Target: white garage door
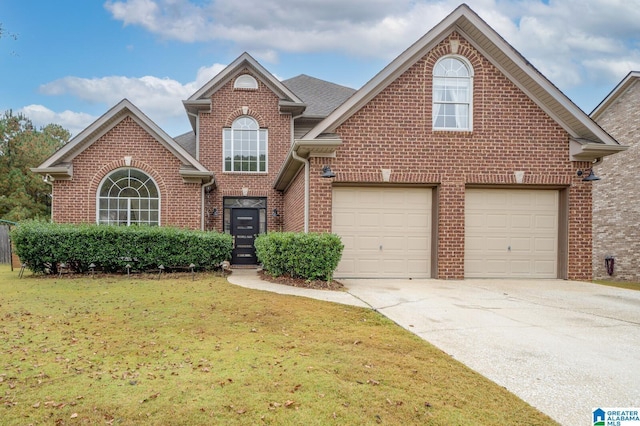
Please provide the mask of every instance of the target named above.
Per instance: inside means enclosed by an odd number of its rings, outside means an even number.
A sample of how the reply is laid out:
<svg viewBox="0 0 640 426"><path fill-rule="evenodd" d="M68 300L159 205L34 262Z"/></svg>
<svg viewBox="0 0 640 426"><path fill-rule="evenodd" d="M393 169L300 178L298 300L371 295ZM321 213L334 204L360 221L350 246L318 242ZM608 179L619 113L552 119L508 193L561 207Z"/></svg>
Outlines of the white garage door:
<svg viewBox="0 0 640 426"><path fill-rule="evenodd" d="M373 278L387 277L406 278L429 278L431 259L431 217L432 189L427 188L336 187L333 191L333 210L332 231L340 236L345 247L341 261L335 274L336 277Z"/></svg>
<svg viewBox="0 0 640 426"><path fill-rule="evenodd" d="M466 193L465 216L465 277L557 278L559 193L555 190L468 189Z"/></svg>

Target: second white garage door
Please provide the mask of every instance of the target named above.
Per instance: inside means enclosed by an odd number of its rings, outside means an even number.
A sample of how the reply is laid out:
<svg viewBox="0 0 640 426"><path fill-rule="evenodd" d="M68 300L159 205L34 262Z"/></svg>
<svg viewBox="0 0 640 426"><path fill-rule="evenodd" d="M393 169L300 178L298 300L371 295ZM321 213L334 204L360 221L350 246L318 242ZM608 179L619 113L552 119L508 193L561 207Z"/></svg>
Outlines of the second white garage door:
<svg viewBox="0 0 640 426"><path fill-rule="evenodd" d="M485 278L498 277L529 278L557 278L559 193L555 190L485 189L467 189L465 204L465 276Z"/></svg>
<svg viewBox="0 0 640 426"><path fill-rule="evenodd" d="M340 236L345 247L335 277L348 278L380 278L384 277L405 278L429 278L431 259L431 222L432 188L335 187L333 191L333 208L332 231Z"/></svg>

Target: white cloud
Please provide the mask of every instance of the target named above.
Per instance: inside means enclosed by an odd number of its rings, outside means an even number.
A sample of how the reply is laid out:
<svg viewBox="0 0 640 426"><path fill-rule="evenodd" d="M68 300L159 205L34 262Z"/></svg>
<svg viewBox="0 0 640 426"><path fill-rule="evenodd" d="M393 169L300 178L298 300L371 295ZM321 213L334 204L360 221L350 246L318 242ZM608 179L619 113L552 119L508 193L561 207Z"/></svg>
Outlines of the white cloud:
<svg viewBox="0 0 640 426"><path fill-rule="evenodd" d="M262 61L276 62L281 53L337 53L352 57L358 56L390 60L432 28L459 5L459 0L303 0L292 2L277 0L250 0L236 1L212 0L108 0L104 5L114 18L129 26L139 26L165 40L178 40L186 43L219 41L233 46L236 51L247 51ZM603 83L613 86L632 69L640 70L640 9L623 0L570 0L543 2L539 0L468 0L468 5L555 84L563 90ZM108 108L126 97L163 128L169 123L186 122L181 101L189 97L225 66L218 64L198 69L194 81L186 83L155 76L108 76L100 78L67 77L42 85L41 92L50 95L70 95L90 104L105 104ZM52 114L59 123L66 112L59 115L42 107L31 106L30 116ZM82 117L65 117L70 124Z"/></svg>
<svg viewBox="0 0 640 426"><path fill-rule="evenodd" d="M98 118L86 113L80 113L67 110L60 112L55 112L42 105L31 104L22 108L17 111L29 118L36 127L42 127L52 123L58 124L69 131L72 135L76 135Z"/></svg>
<svg viewBox="0 0 640 426"><path fill-rule="evenodd" d="M184 84L172 79L149 76L138 77L113 76L98 78L65 77L43 85L39 89L41 93L55 96L70 95L90 104L104 104L109 108L125 98L129 99L154 121L162 127L168 122L176 122L179 118L186 123L182 101L188 98L224 68L226 65L215 64L209 67L202 67L198 70L195 81ZM76 135L78 128L76 121L90 116L78 113L76 117L69 110L62 113L56 113L38 105L32 105L28 107L28 116L35 122L37 117L38 123L42 119L58 123L69 129L73 126ZM95 118L84 120L84 125L80 126L79 130L92 122Z"/></svg>
<svg viewBox="0 0 640 426"><path fill-rule="evenodd" d="M104 7L126 25L138 25L163 38L191 42L223 41L235 44L238 49L249 51L262 60L276 61L278 52L301 53L330 51L351 55L370 56L390 60L425 33L459 5L459 0L310 0L291 2L276 0L211 1L165 0L108 0ZM468 4L500 34L558 86L568 88L586 83L585 79L615 80L621 78L619 67L594 66L602 60L627 64L640 54L640 9L632 2L621 0L569 0L545 2L538 0L468 0Z"/></svg>

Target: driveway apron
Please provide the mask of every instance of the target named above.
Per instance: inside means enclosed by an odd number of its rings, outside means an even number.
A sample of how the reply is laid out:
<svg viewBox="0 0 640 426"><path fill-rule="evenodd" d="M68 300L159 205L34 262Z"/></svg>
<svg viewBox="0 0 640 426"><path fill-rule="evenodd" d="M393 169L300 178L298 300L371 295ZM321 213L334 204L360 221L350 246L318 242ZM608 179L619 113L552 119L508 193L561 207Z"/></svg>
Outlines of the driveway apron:
<svg viewBox="0 0 640 426"><path fill-rule="evenodd" d="M640 292L580 282L557 280L475 280L453 281L431 280L347 280L342 280L350 293L403 327L418 335L466 365L510 391L566 426L592 424L592 410L601 407L640 407Z"/></svg>

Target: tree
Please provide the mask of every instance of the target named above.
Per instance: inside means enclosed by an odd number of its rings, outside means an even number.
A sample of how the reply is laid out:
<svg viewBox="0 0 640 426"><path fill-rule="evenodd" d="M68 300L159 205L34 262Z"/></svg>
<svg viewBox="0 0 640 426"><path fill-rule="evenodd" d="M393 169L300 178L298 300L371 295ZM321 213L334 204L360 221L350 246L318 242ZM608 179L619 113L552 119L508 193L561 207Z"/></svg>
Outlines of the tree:
<svg viewBox="0 0 640 426"><path fill-rule="evenodd" d="M7 32L2 23L0 21L0 39L8 37L14 40L16 40L18 39L18 35L13 33ZM13 55L17 54L15 52L11 52L12 56Z"/></svg>
<svg viewBox="0 0 640 426"><path fill-rule="evenodd" d="M39 166L43 161L66 143L70 137L70 133L57 124L50 124L40 129L35 129L31 121L22 114L14 115L10 109L0 119L0 218L12 221L18 221L30 218L46 217L50 216L50 187L41 177L31 172L30 168Z"/></svg>

